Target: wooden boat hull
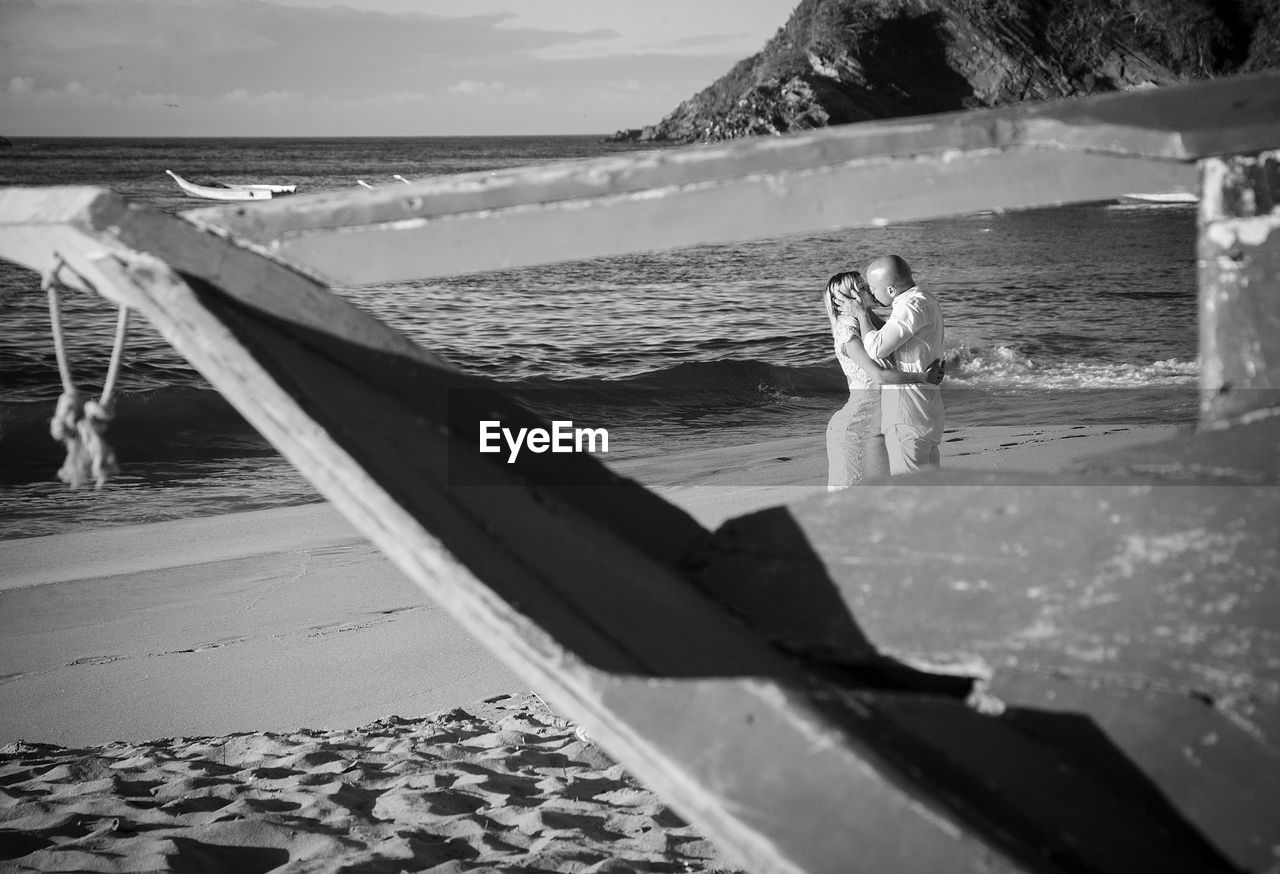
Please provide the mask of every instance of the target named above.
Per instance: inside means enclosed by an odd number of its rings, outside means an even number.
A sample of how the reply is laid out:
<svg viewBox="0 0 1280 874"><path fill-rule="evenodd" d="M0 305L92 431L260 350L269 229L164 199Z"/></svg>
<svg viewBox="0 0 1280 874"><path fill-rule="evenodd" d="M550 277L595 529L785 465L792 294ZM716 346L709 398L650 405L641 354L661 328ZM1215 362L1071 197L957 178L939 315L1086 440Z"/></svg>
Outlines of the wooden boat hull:
<svg viewBox="0 0 1280 874"><path fill-rule="evenodd" d="M289 194L296 193L297 185L290 185L264 184L249 184L227 183L227 187L236 190L261 191L267 191L274 195Z"/></svg>
<svg viewBox="0 0 1280 874"><path fill-rule="evenodd" d="M268 200L277 195L294 193L297 185L243 184L230 184L210 186L193 183L170 170L164 171L172 178L182 190L194 197L205 199L226 201Z"/></svg>

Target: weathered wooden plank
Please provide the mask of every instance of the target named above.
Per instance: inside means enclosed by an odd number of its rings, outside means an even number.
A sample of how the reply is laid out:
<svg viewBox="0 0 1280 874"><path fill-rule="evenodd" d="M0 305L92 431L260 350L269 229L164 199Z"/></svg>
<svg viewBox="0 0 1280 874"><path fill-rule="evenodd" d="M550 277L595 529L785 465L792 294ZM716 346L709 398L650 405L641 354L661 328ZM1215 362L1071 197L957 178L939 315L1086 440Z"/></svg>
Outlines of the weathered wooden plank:
<svg viewBox="0 0 1280 874"><path fill-rule="evenodd" d="M1203 190L1199 222L1201 388L1201 426L1213 427L1231 423L1250 413L1280 406L1280 209L1280 151L1269 151L1254 155L1203 161Z"/></svg>
<svg viewBox="0 0 1280 874"><path fill-rule="evenodd" d="M978 153L934 155L889 163L874 160L702 181L638 192L565 199L548 192L546 202L382 222L372 216L360 216L354 225L334 230L292 231L270 239L271 255L313 271L336 284L361 284L516 267L705 243L724 242L955 214L981 209L1030 207L1069 201L1101 199L1127 188L1165 190L1193 185L1195 173L1186 165L1150 163L1089 153L1062 155L1039 150L1007 153L994 150ZM428 204L434 197L428 192L415 200Z"/></svg>
<svg viewBox="0 0 1280 874"><path fill-rule="evenodd" d="M872 646L914 664L990 677L986 689L1008 706L1086 713L1182 813L1244 869L1268 870L1280 845L1280 823L1272 813L1280 803L1280 557L1274 520L1280 517L1280 486L1119 484L1110 472L1105 480L993 475L974 485L972 476L944 472L885 486L867 486L785 508L776 508L726 523L696 561L698 579L749 616L772 617L784 599L798 616L811 609L832 612L839 601ZM773 627L798 649L809 645L791 624Z"/></svg>
<svg viewBox="0 0 1280 874"><path fill-rule="evenodd" d="M881 223L998 208L1017 208L1111 197L1135 190L1196 190L1190 163L1204 156L1269 148L1280 144L1280 74L1266 73L1172 88L1045 104L842 126L797 135L679 148L539 167L416 181L411 187L297 197L246 207L203 209L187 214L191 219L342 284L369 283Z"/></svg>

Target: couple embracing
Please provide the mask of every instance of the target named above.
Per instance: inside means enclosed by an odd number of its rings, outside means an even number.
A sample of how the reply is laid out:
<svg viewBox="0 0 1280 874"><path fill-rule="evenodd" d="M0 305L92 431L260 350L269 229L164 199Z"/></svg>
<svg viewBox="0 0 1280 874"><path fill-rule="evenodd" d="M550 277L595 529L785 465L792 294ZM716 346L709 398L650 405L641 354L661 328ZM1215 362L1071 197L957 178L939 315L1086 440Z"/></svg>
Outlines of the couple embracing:
<svg viewBox="0 0 1280 874"><path fill-rule="evenodd" d="M944 410L940 387L945 367L943 360L945 335L941 310L935 298L915 282L909 264L896 254L873 259L863 274L856 271L838 273L830 279L824 299L834 339L835 353L851 390L848 402L830 421L826 436L829 467L828 490L833 491L867 479L940 467L939 451L944 425ZM873 311L876 306L892 307L886 320Z"/></svg>

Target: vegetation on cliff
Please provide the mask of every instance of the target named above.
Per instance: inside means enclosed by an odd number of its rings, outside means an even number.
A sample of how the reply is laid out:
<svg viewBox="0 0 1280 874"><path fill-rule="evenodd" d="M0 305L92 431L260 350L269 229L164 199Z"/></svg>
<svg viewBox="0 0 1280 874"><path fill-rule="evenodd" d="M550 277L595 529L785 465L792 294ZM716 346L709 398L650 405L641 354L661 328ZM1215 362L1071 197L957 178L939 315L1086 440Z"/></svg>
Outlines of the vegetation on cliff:
<svg viewBox="0 0 1280 874"><path fill-rule="evenodd" d="M744 60L654 126L618 133L616 138L690 142L789 132L828 125L1147 87L1280 66L1280 4L1269 0L1022 0L801 0L788 21L758 53Z"/></svg>

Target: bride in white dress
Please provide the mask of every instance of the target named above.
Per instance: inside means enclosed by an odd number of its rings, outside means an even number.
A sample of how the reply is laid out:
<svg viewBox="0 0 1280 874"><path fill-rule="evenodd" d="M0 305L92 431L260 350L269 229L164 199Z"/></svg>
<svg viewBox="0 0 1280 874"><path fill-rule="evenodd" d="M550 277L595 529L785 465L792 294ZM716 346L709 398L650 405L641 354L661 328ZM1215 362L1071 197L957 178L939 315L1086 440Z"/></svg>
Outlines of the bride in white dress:
<svg viewBox="0 0 1280 874"><path fill-rule="evenodd" d="M892 357L886 360L874 359L865 351L856 320L840 311L851 306L855 297L861 297L866 306L877 306L862 275L857 270L834 274L828 281L824 301L832 332L835 354L848 383L850 399L831 419L826 430L828 465L828 491L836 491L861 481L888 475L889 466L881 419L880 385L887 384L941 383L944 363L935 360L923 374L896 371ZM872 319L878 328L882 322L873 312Z"/></svg>

